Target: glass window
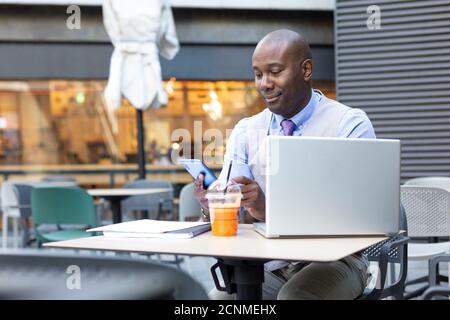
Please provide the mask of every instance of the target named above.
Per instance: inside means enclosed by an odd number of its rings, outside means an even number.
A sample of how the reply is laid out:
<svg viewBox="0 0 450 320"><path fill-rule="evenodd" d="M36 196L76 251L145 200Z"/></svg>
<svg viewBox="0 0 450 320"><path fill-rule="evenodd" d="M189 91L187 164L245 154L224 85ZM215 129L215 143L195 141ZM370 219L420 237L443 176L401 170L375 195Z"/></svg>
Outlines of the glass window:
<svg viewBox="0 0 450 320"><path fill-rule="evenodd" d="M104 103L103 96L106 81L85 80L87 81L52 80L50 81L0 81L0 166L11 165L89 165L133 164L137 162L137 150L136 113L134 108L124 99L122 107L117 110L109 110ZM241 119L257 113L264 108L264 104L255 88L253 81L187 81L173 78L163 82L169 98L168 104L159 109L149 109L144 112L145 146L147 163L158 165L171 164L170 154L174 150L183 150L183 156L199 157L211 142L211 137L218 133L224 138L214 151L214 155L221 159L223 155L226 140L235 124ZM315 82L314 86L331 98L335 97L334 82ZM183 133L181 138L176 134L177 130Z"/></svg>

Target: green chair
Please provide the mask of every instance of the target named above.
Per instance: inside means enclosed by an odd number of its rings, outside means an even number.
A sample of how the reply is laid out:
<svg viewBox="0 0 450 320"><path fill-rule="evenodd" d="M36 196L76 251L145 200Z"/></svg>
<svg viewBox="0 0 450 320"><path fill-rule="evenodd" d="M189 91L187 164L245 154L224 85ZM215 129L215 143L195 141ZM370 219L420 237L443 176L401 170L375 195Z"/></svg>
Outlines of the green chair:
<svg viewBox="0 0 450 320"><path fill-rule="evenodd" d="M31 201L33 224L36 236L37 247L39 247L45 242L59 241L87 237L95 234L85 232L86 227L96 227L96 213L93 198L82 189L75 187L68 188L56 187L42 187L36 188L32 191L32 197ZM38 227L44 225L56 225L58 230L43 231ZM65 225L64 230L60 226ZM65 228L68 224L70 228Z"/></svg>

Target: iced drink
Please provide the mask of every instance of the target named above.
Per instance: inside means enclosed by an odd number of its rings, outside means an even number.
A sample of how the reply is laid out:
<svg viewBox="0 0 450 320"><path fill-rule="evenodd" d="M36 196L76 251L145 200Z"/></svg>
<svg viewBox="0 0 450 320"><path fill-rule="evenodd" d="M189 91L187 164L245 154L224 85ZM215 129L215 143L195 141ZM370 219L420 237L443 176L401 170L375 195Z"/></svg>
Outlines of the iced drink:
<svg viewBox="0 0 450 320"><path fill-rule="evenodd" d="M241 192L209 192L206 197L208 198L210 217L211 222L212 234L216 236L235 236L237 232L239 216L239 211L241 199Z"/></svg>

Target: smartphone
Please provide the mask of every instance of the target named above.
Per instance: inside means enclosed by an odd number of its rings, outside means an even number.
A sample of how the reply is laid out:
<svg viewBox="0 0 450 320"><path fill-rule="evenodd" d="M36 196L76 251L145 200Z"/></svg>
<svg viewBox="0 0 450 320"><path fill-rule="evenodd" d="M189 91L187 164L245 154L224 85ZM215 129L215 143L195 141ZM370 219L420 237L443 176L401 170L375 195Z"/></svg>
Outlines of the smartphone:
<svg viewBox="0 0 450 320"><path fill-rule="evenodd" d="M179 161L191 175L195 180L201 172L204 176L204 187L205 189L209 187L213 182L217 180L216 176L214 174L201 160L197 159L180 159Z"/></svg>

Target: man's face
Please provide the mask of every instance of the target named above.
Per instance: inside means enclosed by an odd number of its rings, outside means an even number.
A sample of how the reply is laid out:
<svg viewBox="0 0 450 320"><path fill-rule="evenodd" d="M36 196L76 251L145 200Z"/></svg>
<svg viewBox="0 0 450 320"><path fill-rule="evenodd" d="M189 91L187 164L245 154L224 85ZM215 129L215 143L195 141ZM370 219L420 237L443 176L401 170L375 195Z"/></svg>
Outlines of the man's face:
<svg viewBox="0 0 450 320"><path fill-rule="evenodd" d="M310 78L310 74L305 74L305 63L311 65L309 60L306 62L296 55L294 51L288 44L281 44L265 43L255 49L252 60L256 87L265 101L267 106L273 113L288 117L292 117L304 107L303 103L310 89L310 87L307 82Z"/></svg>

